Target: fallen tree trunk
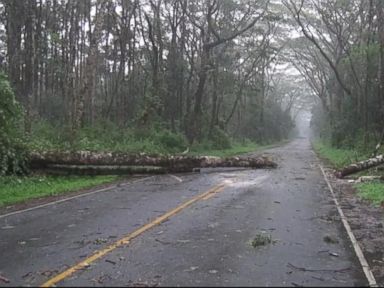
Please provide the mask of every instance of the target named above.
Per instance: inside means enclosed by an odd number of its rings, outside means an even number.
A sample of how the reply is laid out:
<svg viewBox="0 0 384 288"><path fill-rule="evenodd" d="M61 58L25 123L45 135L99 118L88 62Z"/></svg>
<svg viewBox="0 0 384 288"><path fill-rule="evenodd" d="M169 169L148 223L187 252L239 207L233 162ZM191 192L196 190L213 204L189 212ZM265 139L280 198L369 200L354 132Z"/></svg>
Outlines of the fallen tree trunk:
<svg viewBox="0 0 384 288"><path fill-rule="evenodd" d="M163 174L168 173L166 169L162 167L150 166L125 166L103 165L77 165L49 164L44 167L40 168L36 168L41 170L46 173L54 175L102 175L120 175L143 174Z"/></svg>
<svg viewBox="0 0 384 288"><path fill-rule="evenodd" d="M373 158L349 165L343 168L335 173L336 177L341 178L354 173L368 169L373 167L378 166L384 163L384 155L380 155Z"/></svg>
<svg viewBox="0 0 384 288"><path fill-rule="evenodd" d="M384 181L384 176L362 176L358 178L356 182L368 182L377 180L380 181Z"/></svg>
<svg viewBox="0 0 384 288"><path fill-rule="evenodd" d="M157 156L142 154L132 154L105 152L101 152L79 151L80 152L34 152L30 154L30 164L32 169L61 170L68 171L76 171L80 173L110 173L114 174L118 172L119 174L132 173L138 173L135 169L142 169L140 173L144 173L149 170L150 173L183 172L191 172L196 168L234 167L257 168L274 168L278 165L266 157L232 157L224 158L208 156Z"/></svg>

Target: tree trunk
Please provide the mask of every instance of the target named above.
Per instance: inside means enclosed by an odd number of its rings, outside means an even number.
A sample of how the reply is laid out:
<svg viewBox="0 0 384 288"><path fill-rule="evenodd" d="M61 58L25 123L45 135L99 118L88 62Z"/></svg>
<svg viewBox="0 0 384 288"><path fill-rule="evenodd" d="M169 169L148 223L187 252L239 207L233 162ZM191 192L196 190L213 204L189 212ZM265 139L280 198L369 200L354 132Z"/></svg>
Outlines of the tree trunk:
<svg viewBox="0 0 384 288"><path fill-rule="evenodd" d="M195 102L191 117L189 122L189 126L187 130L187 137L190 144L193 144L194 140L200 136L201 123L200 122L202 114L202 103L204 92L205 84L207 80L210 61L210 49L204 45L201 60L198 87L196 91L194 96Z"/></svg>
<svg viewBox="0 0 384 288"><path fill-rule="evenodd" d="M22 31L24 12L25 8L22 1L18 0L18 1L13 0L13 1L5 1L5 7L7 15L7 23L6 27L7 33L7 41L8 63L8 72L13 89L14 88L17 100L23 102L24 99L21 99L21 86L22 82L20 81L21 75L21 47Z"/></svg>
<svg viewBox="0 0 384 288"><path fill-rule="evenodd" d="M98 9L94 25L94 29L92 33L90 31L90 44L88 56L86 62L85 72L83 84L78 96L77 105L75 113L74 122L74 128L73 126L74 134L84 124L85 120L85 116L88 116L90 124L92 124L94 119L94 108L95 86L97 66L98 47L102 34L104 15L106 8L107 0L98 0ZM89 111L88 115L85 114L85 111ZM86 104L89 107L85 107Z"/></svg>
<svg viewBox="0 0 384 288"><path fill-rule="evenodd" d="M24 59L25 65L24 87L25 107L26 112L24 124L26 134L30 135L31 131L32 113L32 109L34 86L34 61L35 57L34 48L34 26L35 18L34 11L35 5L34 1L29 1L27 7L27 15L25 25L25 60Z"/></svg>
<svg viewBox="0 0 384 288"><path fill-rule="evenodd" d="M163 167L149 166L129 166L101 165L68 165L54 164L50 164L39 170L47 174L60 175L118 175L141 174L164 174L168 171Z"/></svg>
<svg viewBox="0 0 384 288"><path fill-rule="evenodd" d="M341 178L351 174L377 166L378 166L384 163L384 155L380 155L373 158L349 165L336 172L336 177Z"/></svg>
<svg viewBox="0 0 384 288"><path fill-rule="evenodd" d="M30 154L30 160L31 168L48 168L54 165L69 165L114 166L153 166L165 168L168 172L186 172L191 171L195 168L233 167L256 168L276 168L278 164L265 157L252 158L248 157L234 157L224 158L208 156L154 156L142 154L131 154L103 152L78 151L80 152L34 152Z"/></svg>
<svg viewBox="0 0 384 288"><path fill-rule="evenodd" d="M379 57L379 73L378 77L379 81L379 91L378 89L379 94L380 112L381 120L384 121L384 6L382 1L378 1L378 8L377 6L378 12L378 32L380 48Z"/></svg>

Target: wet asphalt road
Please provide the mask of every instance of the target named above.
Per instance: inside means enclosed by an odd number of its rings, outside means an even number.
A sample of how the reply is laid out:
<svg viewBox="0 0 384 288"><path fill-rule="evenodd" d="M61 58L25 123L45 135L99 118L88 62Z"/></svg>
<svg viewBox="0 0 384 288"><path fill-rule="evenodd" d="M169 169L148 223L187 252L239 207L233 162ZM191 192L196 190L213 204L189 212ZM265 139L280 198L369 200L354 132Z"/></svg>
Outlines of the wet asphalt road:
<svg viewBox="0 0 384 288"><path fill-rule="evenodd" d="M172 176L166 175L151 177L126 186L15 215L0 218L0 274L12 281L7 284L0 281L0 286L38 286L56 275L136 230L157 217L220 184L224 187L221 191L197 201L162 223L141 234L129 243L111 251L85 268L61 280L56 286L292 286L348 286L367 285L365 278L332 202L326 184L318 167L318 161L306 139L298 139L286 145L266 151L277 160L280 168L273 170L207 170L194 174ZM272 244L255 248L250 243L259 233L272 236ZM328 235L339 243L327 243L323 238Z"/></svg>

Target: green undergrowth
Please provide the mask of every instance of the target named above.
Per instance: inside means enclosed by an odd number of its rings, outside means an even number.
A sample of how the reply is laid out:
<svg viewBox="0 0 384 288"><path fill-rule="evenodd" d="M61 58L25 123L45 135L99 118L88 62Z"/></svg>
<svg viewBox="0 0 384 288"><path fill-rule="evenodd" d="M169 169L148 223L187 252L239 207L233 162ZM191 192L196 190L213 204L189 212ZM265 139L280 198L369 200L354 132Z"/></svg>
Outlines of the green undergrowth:
<svg viewBox="0 0 384 288"><path fill-rule="evenodd" d="M334 168L338 169L350 164L367 158L367 154L354 149L350 149L336 148L324 143L316 140L313 144L314 149L320 157L327 160Z"/></svg>
<svg viewBox="0 0 384 288"><path fill-rule="evenodd" d="M18 203L35 198L38 198L46 196L54 196L68 192L74 191L86 188L90 188L98 185L112 182L117 180L118 176L31 176L25 177L5 176L0 178L0 207Z"/></svg>
<svg viewBox="0 0 384 288"><path fill-rule="evenodd" d="M338 169L355 162L363 160L369 158L369 153L360 151L356 149L345 149L335 148L318 141L313 143L313 147L320 157L325 159L329 161L334 168ZM384 182L369 182L365 183L354 184L357 191L358 196L363 199L367 200L376 205L383 203L384 199ZM380 171L375 168L364 170L354 174L353 177L368 176L383 176L384 172Z"/></svg>
<svg viewBox="0 0 384 288"><path fill-rule="evenodd" d="M373 182L369 183L362 183L355 185L358 191L358 195L364 199L368 200L374 204L375 205L379 205L383 203L384 203L384 184L381 182Z"/></svg>
<svg viewBox="0 0 384 288"><path fill-rule="evenodd" d="M96 151L107 151L131 153L168 154L180 153L185 150L188 145L184 136L178 133L175 133L161 127L151 127L146 129L132 128L119 128L115 125L107 121L95 124L93 127L84 127L74 136L72 135L69 127L63 127L49 123L45 121L40 121L35 123L29 141L30 150L66 150L77 151L81 150Z"/></svg>
<svg viewBox="0 0 384 288"><path fill-rule="evenodd" d="M230 137L223 131L219 129L214 129L210 138L205 138L190 146L184 135L180 133L170 131L159 124L153 126L146 129L132 128L119 128L114 124L107 121L100 123L95 123L93 127L84 127L77 133L75 139L71 138L71 132L69 127L64 127L41 120L34 123L31 135L28 140L30 150L66 150L77 151L81 150L96 151L106 151L130 153L144 153L156 155L179 155L187 149L189 150L188 155L207 155L223 157L227 157L268 148L284 143L284 141L270 145L262 145L249 140L238 141Z"/></svg>
<svg viewBox="0 0 384 288"><path fill-rule="evenodd" d="M255 152L276 147L288 142L288 139L283 141L274 143L273 144L263 145L249 141L241 142L234 142L230 148L224 149L213 149L200 144L193 147L192 148L188 155L195 156L200 156L205 155L221 157L229 157L243 154L253 152Z"/></svg>
<svg viewBox="0 0 384 288"><path fill-rule="evenodd" d="M198 145L194 146L188 154L188 155L193 156L207 155L211 156L224 157L228 157L242 154L259 150L263 148L263 146L259 145L260 144L249 142L251 143L241 144L237 143L233 144L230 148L224 149L214 149L207 147L203 145Z"/></svg>

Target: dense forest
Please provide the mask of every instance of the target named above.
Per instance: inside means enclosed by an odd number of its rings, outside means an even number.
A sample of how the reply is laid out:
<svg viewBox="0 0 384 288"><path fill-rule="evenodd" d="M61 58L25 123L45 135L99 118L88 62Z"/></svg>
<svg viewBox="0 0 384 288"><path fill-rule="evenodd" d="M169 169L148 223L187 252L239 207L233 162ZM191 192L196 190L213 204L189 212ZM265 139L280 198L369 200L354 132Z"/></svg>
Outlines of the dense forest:
<svg viewBox="0 0 384 288"><path fill-rule="evenodd" d="M227 149L236 142L272 143L291 136L299 112L312 110L311 126L316 134L336 146L347 146L373 150L384 137L384 2L377 0L348 1L340 0L284 1L250 0L83 0L1 0L0 34L1 75L1 147L3 172L18 166L16 159L26 147L33 150L62 149L117 150L180 153L188 147L200 146L204 149Z"/></svg>
<svg viewBox="0 0 384 288"><path fill-rule="evenodd" d="M293 63L307 81L315 94L318 104L313 107L313 125L322 136L328 138L334 146L341 147L345 146L354 147L358 146L364 149L372 149L378 143L383 141L384 131L384 2L379 0L368 0L366 1L308 1L297 3L291 1L288 7L296 21L299 30L305 39L303 43L297 42L292 46Z"/></svg>
<svg viewBox="0 0 384 288"><path fill-rule="evenodd" d="M290 118L273 97L268 97L269 67L278 52L278 45L270 42L276 33L277 19L268 9L267 3L262 1L80 1L4 1L3 19L6 30L3 36L6 41L5 50L7 71L18 101L25 107L25 131L31 134L34 122L44 120L69 130L74 139L81 128L97 126L106 121L121 128L138 127L140 131L159 124L166 129L184 134L190 143L206 137L212 137L225 131L258 140L283 138L286 129L279 126Z"/></svg>

